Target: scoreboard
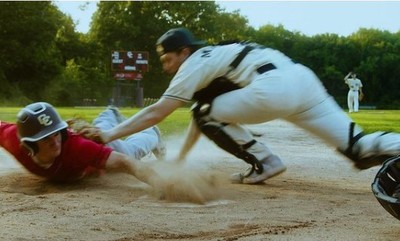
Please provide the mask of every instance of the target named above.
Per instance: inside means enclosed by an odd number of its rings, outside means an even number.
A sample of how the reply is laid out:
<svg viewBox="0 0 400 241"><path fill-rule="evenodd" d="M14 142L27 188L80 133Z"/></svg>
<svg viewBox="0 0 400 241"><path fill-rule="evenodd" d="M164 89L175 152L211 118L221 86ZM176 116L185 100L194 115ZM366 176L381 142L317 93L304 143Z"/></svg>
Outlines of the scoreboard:
<svg viewBox="0 0 400 241"><path fill-rule="evenodd" d="M149 53L145 51L112 51L111 56L111 71L113 72L114 78L118 79L122 79L139 80L143 77L143 73L149 71L148 66L149 57Z"/></svg>

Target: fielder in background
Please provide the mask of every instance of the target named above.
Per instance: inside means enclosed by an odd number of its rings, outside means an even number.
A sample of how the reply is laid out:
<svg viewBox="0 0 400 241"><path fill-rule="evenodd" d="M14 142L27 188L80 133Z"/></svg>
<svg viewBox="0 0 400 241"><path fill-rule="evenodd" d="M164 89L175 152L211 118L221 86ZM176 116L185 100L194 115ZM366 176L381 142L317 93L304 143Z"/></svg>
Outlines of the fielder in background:
<svg viewBox="0 0 400 241"><path fill-rule="evenodd" d="M165 72L174 75L167 89L157 102L143 109L111 130L99 133L104 143L145 129L160 122L178 108L194 100L195 104L192 109L193 117L189 127L186 139L177 160L184 159L202 133L217 144L221 148L249 164L248 170L242 173L232 174L231 181L235 183L254 184L262 182L285 171L286 167L278 156L263 143L257 140L253 136L242 124L254 124L267 122L276 119L286 120L310 132L332 146L351 160L357 169L365 169L381 164L385 159L400 154L400 134L380 132L369 134L364 133L361 127L356 125L328 93L317 76L308 68L300 64L296 63L279 51L249 42L227 42L216 45L201 47L206 43L196 39L188 29L176 28L168 31L160 37L156 43L156 49Z"/></svg>
<svg viewBox="0 0 400 241"><path fill-rule="evenodd" d="M150 184L152 179L157 174L146 164L138 160L159 147L164 149L164 145L161 141L159 131L152 127L129 137L124 141L118 140L105 145L96 143L72 132L56 111L50 104L43 102L38 102L26 106L17 114L17 124L0 122L0 146L9 152L21 164L30 172L53 181L73 181L88 176L97 176L106 171L124 172L133 175L143 182ZM118 110L108 108L96 118L95 123L98 128L110 128L118 124Z"/></svg>
<svg viewBox="0 0 400 241"><path fill-rule="evenodd" d="M356 112L360 111L359 110L359 101L363 100L364 95L362 89L363 86L361 80L357 78L356 74L352 72L349 72L344 78L345 84L347 84L349 88L349 89L347 97L347 101L349 113Z"/></svg>

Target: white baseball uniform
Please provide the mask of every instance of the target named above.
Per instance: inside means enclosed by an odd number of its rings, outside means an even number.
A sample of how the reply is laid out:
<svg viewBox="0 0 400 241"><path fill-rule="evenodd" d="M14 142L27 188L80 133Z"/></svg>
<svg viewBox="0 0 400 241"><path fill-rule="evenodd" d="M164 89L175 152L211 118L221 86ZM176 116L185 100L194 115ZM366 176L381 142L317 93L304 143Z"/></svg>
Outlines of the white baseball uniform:
<svg viewBox="0 0 400 241"><path fill-rule="evenodd" d="M134 134L129 136L125 139L121 139L115 140L106 144L114 150L118 152L123 153L138 160L151 153L157 146L159 142L159 138L154 128L149 128L145 130ZM119 123L112 110L111 109L107 109L102 112L93 121L94 125L102 130L107 130L112 128L119 124Z"/></svg>
<svg viewBox="0 0 400 241"><path fill-rule="evenodd" d="M347 99L348 106L349 112L358 112L359 108L359 91L363 86L361 80L357 78L347 78L345 81L349 88Z"/></svg>
<svg viewBox="0 0 400 241"><path fill-rule="evenodd" d="M195 92L207 86L217 77L224 76L242 88L217 96L212 103L210 117L220 122L230 123L224 130L239 144L247 143L253 139L253 135L237 123L246 124L252 124L261 123L276 119L283 119L293 123L319 137L329 144L341 150L347 150L350 139L349 133L350 125L352 121L328 93L316 75L308 68L300 64L295 63L289 58L280 52L269 48L256 48L247 53L236 68L229 67L232 62L244 48L244 44L237 44L217 46L206 46L193 53L180 67L164 94L162 98L171 98L186 101L191 101ZM363 144L356 147L360 157L364 157L376 154L376 150L373 150L376 140L365 135L359 142ZM270 155L271 151L262 143L258 143L247 150L260 160ZM400 135L394 134L395 136L388 145L392 145L385 151L397 154L400 150ZM256 69L267 64L273 64L276 68L260 74ZM353 137L363 131L359 126L355 126Z"/></svg>

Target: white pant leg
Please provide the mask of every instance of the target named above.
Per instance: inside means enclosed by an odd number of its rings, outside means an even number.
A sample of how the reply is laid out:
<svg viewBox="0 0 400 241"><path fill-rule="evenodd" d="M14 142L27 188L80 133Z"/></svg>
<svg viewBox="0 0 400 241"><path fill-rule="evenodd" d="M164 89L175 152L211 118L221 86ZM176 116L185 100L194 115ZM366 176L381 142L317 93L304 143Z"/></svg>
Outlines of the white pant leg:
<svg viewBox="0 0 400 241"><path fill-rule="evenodd" d="M158 136L153 128L149 128L147 129L129 136L125 139L121 139L113 141L106 144L114 150L125 154L139 160L147 155L152 152L152 150L156 148L159 142Z"/></svg>
<svg viewBox="0 0 400 241"><path fill-rule="evenodd" d="M265 122L276 119L283 118L303 112L323 101L329 96L319 80L311 70L299 64L294 64L282 69L276 69L257 76L249 85L237 90L232 91L217 97L212 104L212 109L210 114L213 118L222 122L233 123L255 124Z"/></svg>
<svg viewBox="0 0 400 241"><path fill-rule="evenodd" d="M248 143L254 137L236 123L250 124L254 124L266 122L274 119L286 117L308 108L311 105L327 96L325 90L319 82L318 78L307 68L301 65L294 64L284 69L279 69L270 71L262 75L257 75L251 84L243 88L229 92L218 97L213 101L210 116L215 120L231 124L224 129L238 144ZM264 144L257 142L253 149L247 150L261 160L272 153Z"/></svg>
<svg viewBox="0 0 400 241"><path fill-rule="evenodd" d="M347 103L349 112L353 112L354 110L353 105L353 101L352 92L350 89L347 96Z"/></svg>
<svg viewBox="0 0 400 241"><path fill-rule="evenodd" d="M253 124L266 122L271 120L280 118L288 120L318 136L328 143L339 148L347 148L349 136L349 131L351 120L328 94L318 78L312 71L301 65L297 64L283 69L272 70L256 78L250 85L238 90L227 93L216 98L212 104L211 117L222 122L233 123ZM358 126L354 134L356 134L362 131Z"/></svg>
<svg viewBox="0 0 400 241"><path fill-rule="evenodd" d="M103 111L93 120L93 123L94 125L102 130L108 130L118 125L118 122L112 110L108 109L107 109Z"/></svg>
<svg viewBox="0 0 400 241"><path fill-rule="evenodd" d="M353 91L354 93L354 102L353 100L354 104L354 111L357 112L359 111L359 92L357 91Z"/></svg>
<svg viewBox="0 0 400 241"><path fill-rule="evenodd" d="M327 92L318 78L312 71L305 67L300 65L296 65L283 69L276 69L259 76L248 86L234 91L229 92L218 97L213 102L210 116L219 121L229 123L234 123L253 124L265 122L279 118L287 120L310 132L332 146L344 151L348 148L349 143L351 118L344 112ZM363 136L353 147L353 152L359 154L358 158L363 158L378 155L395 155L400 154L400 133L395 133L383 134L381 131ZM362 132L362 128L356 125L354 129L353 137ZM244 138L245 134L237 134L237 139ZM264 152L267 153L267 147Z"/></svg>
<svg viewBox="0 0 400 241"><path fill-rule="evenodd" d="M123 153L136 159L140 159L149 154L153 149L157 147L159 141L157 134L153 128L149 128L147 129L129 136L125 139L116 140L106 144L107 146L111 147L115 151ZM98 117L94 119L93 124L102 130L108 130L119 124L112 110L107 109L100 113Z"/></svg>
<svg viewBox="0 0 400 241"><path fill-rule="evenodd" d="M355 91L349 90L348 95L348 104L349 112L358 112L359 106L359 99L358 101L359 96L358 91Z"/></svg>
<svg viewBox="0 0 400 241"><path fill-rule="evenodd" d="M349 142L350 125L352 121L350 117L337 104L332 97L325 98L325 100L306 111L286 118L286 120L291 122L323 140L327 144L344 151L348 148ZM356 125L353 134L354 136L362 132L362 129Z"/></svg>

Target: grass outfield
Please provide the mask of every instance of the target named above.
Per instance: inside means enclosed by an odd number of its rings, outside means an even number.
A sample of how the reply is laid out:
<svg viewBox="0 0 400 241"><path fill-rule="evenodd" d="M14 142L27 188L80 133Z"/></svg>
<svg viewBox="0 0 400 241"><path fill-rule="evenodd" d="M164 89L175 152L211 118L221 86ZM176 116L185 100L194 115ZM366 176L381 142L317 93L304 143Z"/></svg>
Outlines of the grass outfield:
<svg viewBox="0 0 400 241"><path fill-rule="evenodd" d="M357 113L353 113L349 114L352 119L363 127L366 132L372 132L378 130L400 132L400 110L363 110ZM189 108L180 108L158 125L162 130L164 135L169 135L177 133L180 133L186 129L191 117L191 114ZM79 107L75 108L71 107L66 108L64 107L58 107L57 109L63 119L67 119L76 116L78 116L88 121L92 121L96 116L99 113L105 108L103 107ZM15 122L15 118L20 108L12 107L0 107L0 120L11 122ZM130 116L140 110L136 108L120 108L123 115Z"/></svg>

